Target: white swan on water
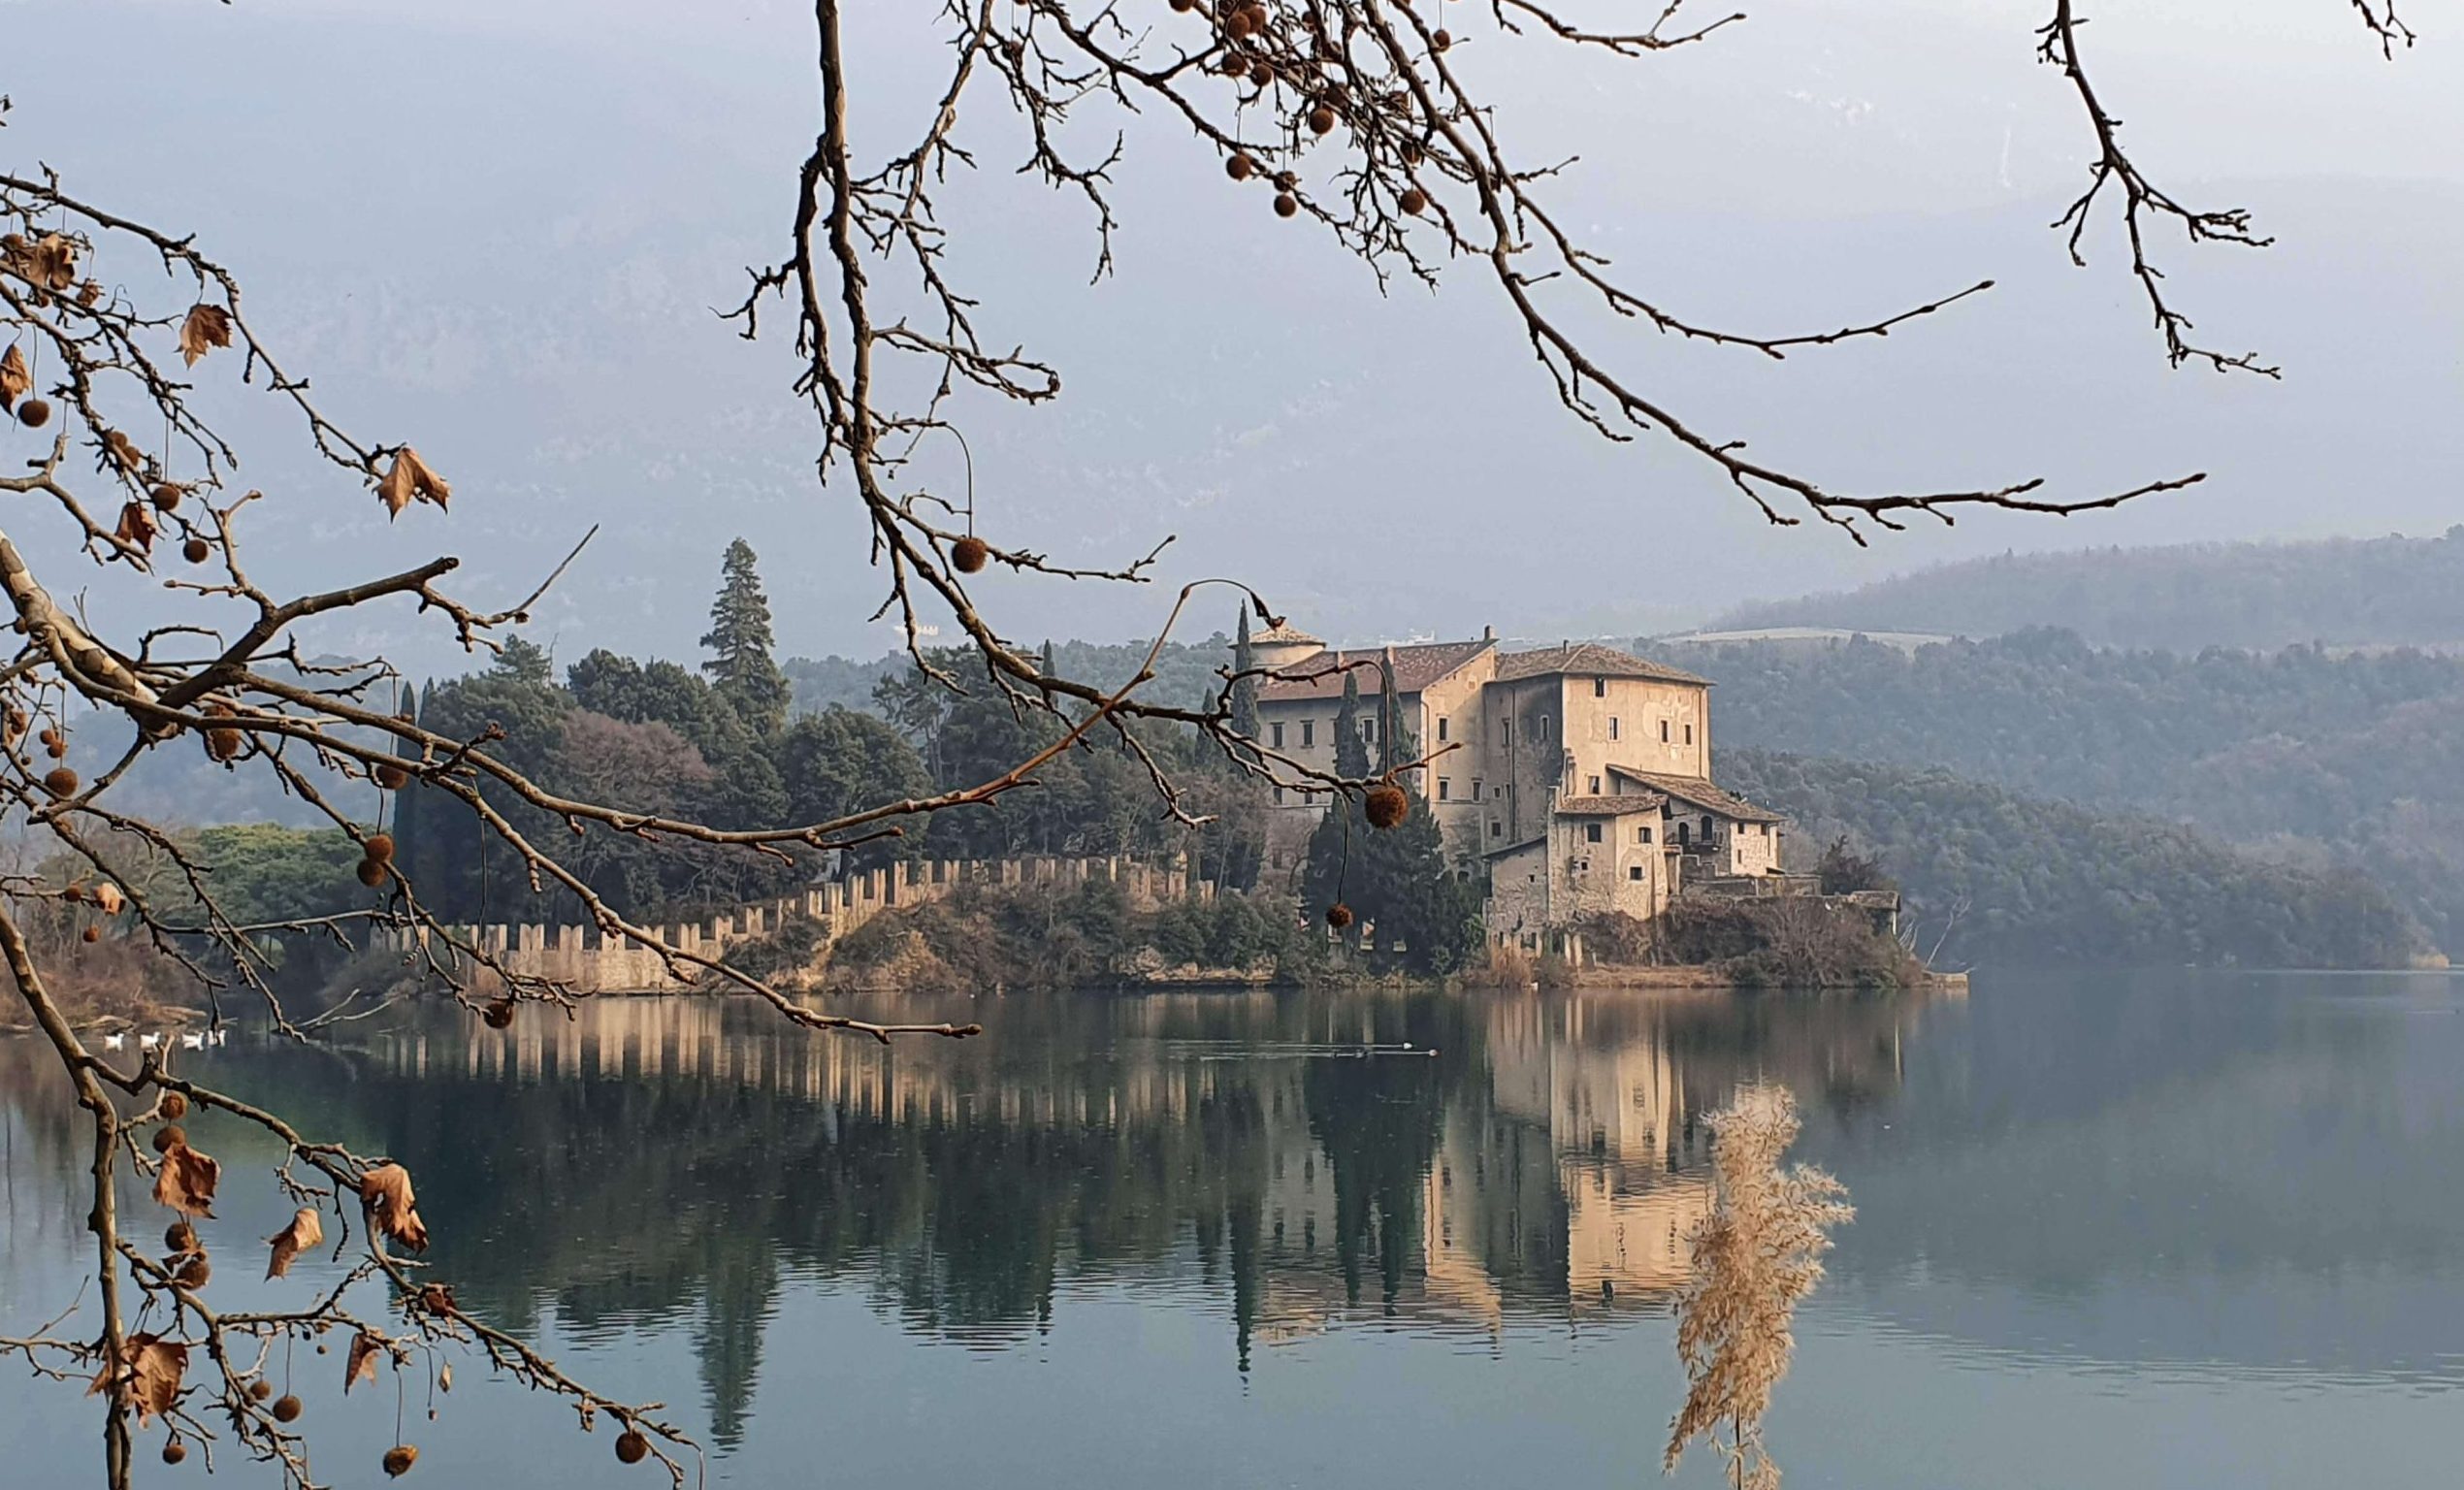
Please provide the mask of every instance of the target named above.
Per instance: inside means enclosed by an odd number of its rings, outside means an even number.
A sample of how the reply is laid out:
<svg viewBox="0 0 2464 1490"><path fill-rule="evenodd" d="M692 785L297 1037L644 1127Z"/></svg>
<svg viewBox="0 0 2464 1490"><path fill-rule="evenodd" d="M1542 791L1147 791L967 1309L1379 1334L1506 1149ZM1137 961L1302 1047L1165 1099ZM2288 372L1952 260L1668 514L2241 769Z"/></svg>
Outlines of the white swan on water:
<svg viewBox="0 0 2464 1490"><path fill-rule="evenodd" d="M104 1035L104 1047L108 1050L118 1050L123 1048L125 1043L125 1033L113 1032Z"/></svg>

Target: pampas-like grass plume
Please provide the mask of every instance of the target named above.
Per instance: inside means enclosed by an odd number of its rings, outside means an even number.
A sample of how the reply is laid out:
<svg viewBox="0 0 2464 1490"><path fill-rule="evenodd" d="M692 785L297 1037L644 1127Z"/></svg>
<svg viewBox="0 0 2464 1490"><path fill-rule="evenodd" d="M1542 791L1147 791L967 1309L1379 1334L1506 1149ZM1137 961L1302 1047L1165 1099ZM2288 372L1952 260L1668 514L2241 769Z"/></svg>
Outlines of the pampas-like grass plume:
<svg viewBox="0 0 2464 1490"><path fill-rule="evenodd" d="M1793 1096L1782 1086L1753 1083L1739 1087L1729 1105L1705 1118L1713 1136L1714 1206L1689 1236L1693 1275L1678 1296L1676 1348L1691 1384L1665 1451L1664 1470L1672 1472L1688 1444L1702 1437L1726 1458L1735 1490L1776 1490L1781 1473L1764 1449L1760 1426L1776 1383L1787 1374L1793 1353L1792 1312L1823 1277L1822 1255L1832 1246L1829 1232L1854 1217L1840 1182L1816 1167L1780 1163L1800 1129Z"/></svg>

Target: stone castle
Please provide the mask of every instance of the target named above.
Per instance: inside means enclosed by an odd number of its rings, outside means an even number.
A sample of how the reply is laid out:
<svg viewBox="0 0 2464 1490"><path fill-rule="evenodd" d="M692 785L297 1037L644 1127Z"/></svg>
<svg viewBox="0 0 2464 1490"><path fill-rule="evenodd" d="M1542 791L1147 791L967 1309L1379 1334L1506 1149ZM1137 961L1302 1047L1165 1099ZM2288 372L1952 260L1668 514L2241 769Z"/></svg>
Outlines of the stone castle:
<svg viewBox="0 0 2464 1490"><path fill-rule="evenodd" d="M1395 716L1423 764L1409 772L1443 831L1449 854L1467 868L1484 868L1491 887L1487 923L1493 944L1539 946L1541 932L1604 911L1654 919L1683 887L1702 884L1749 893L1780 878L1785 819L1719 788L1712 780L1708 680L1596 642L1506 652L1487 629L1475 639L1338 651L1285 623L1250 639L1251 665L1262 672L1257 694L1261 745L1309 767L1334 771L1338 709L1348 674L1364 697L1357 724L1375 758L1384 674L1394 678ZM1278 865L1295 863L1326 799L1279 790L1268 853Z"/></svg>

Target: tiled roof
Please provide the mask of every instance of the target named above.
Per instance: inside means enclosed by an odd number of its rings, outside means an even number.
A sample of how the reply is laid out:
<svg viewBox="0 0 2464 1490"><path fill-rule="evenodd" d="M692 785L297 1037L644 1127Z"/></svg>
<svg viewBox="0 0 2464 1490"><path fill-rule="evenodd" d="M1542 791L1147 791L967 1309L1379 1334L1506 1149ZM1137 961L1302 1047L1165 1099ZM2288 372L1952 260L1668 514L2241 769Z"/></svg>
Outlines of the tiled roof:
<svg viewBox="0 0 2464 1490"><path fill-rule="evenodd" d="M1363 696L1377 696L1381 686L1377 664L1387 648L1377 647L1339 652L1322 652L1262 676L1258 696L1263 703L1340 697L1344 688L1344 669L1347 664L1355 671ZM1414 694L1453 673L1495 644L1491 639L1475 640L1392 647L1398 694Z"/></svg>
<svg viewBox="0 0 2464 1490"><path fill-rule="evenodd" d="M1499 658L1498 678L1504 681L1557 674L1625 677L1707 686L1709 681L1692 673L1596 643L1573 643L1527 652L1505 654Z"/></svg>
<svg viewBox="0 0 2464 1490"><path fill-rule="evenodd" d="M1545 835L1537 835L1514 843L1485 851L1484 858L1495 858L1504 857L1545 844L1546 839Z"/></svg>
<svg viewBox="0 0 2464 1490"><path fill-rule="evenodd" d="M1656 792L1620 795L1580 795L1559 797L1555 810L1562 816L1618 816L1658 811L1666 805L1668 799Z"/></svg>
<svg viewBox="0 0 2464 1490"><path fill-rule="evenodd" d="M1780 823L1787 821L1783 815L1753 804L1725 791L1707 780L1646 771L1612 763L1609 768L1613 773L1677 799L1707 809L1718 815L1741 822Z"/></svg>

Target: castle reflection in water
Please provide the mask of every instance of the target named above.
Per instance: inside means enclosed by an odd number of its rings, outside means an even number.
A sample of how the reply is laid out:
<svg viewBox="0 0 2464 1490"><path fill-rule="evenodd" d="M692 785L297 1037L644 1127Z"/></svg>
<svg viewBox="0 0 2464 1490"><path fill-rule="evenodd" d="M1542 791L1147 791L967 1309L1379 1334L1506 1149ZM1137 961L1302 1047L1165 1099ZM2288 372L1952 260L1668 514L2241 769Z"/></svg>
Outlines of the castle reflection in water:
<svg viewBox="0 0 2464 1490"><path fill-rule="evenodd" d="M1519 1317L1564 1321L1664 1307L1686 1271L1685 1236L1711 1201L1700 1116L1750 1077L1785 1080L1808 1105L1849 1106L1897 1085L1900 1043L1924 1010L1913 998L1836 1000L1818 1011L1722 994L1409 995L1284 991L1002 999L857 1012L984 1019L989 1033L968 1042L804 1035L742 1002L671 998L590 1001L575 1020L530 1018L507 1033L417 1023L372 1040L378 1079L496 1092L666 1092L668 1101L558 1104L550 1120L632 1123L650 1131L603 1135L655 1167L664 1146L702 1152L701 1177L605 1178L679 1205L711 1204L710 1224L767 1233L788 1265L861 1275L916 1328L989 1344L1048 1324L1072 1286L1121 1283L1166 1301L1224 1310L1240 1351L1358 1319L1496 1333ZM562 1298L587 1292L592 1256L566 1257ZM618 1247L602 1260L610 1275L638 1275L642 1261ZM774 1195L753 1175L775 1164Z"/></svg>

